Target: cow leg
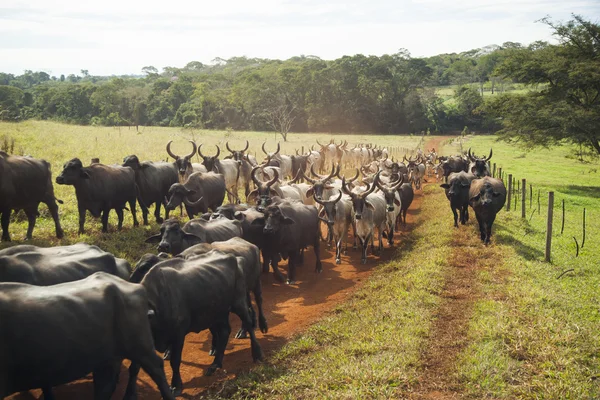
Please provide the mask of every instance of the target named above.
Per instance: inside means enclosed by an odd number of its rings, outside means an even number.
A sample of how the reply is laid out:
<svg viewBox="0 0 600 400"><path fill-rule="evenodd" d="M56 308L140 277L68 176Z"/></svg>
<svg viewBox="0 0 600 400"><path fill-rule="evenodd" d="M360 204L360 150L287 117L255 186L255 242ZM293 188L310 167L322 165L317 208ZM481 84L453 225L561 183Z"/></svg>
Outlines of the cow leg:
<svg viewBox="0 0 600 400"><path fill-rule="evenodd" d="M131 377L132 367L138 371L140 364L144 370L157 385L163 399L174 400L175 398L167 382L164 370L164 364L161 358L153 351L146 351L144 355L137 360L139 363L132 361L129 371L130 371L130 384L131 382ZM128 385L125 398L128 399L127 394L130 390ZM135 384L136 377L134 377L134 386ZM135 387L133 393L135 396ZM137 364L135 368L133 364Z"/></svg>
<svg viewBox="0 0 600 400"><path fill-rule="evenodd" d="M238 296L232 307L232 312L234 313L241 319L242 325L250 334L251 347L252 357L254 362L263 360L263 355L262 350L258 342L253 329L252 328L252 322L250 316L248 312L248 305L246 304L246 300L244 296ZM239 287L238 290L239 293Z"/></svg>
<svg viewBox="0 0 600 400"><path fill-rule="evenodd" d="M281 282L285 281L283 276L278 267L278 262L280 259L278 254L274 254L271 258L270 261L271 267L273 271L273 273L277 281Z"/></svg>
<svg viewBox="0 0 600 400"><path fill-rule="evenodd" d="M143 224L145 225L149 225L148 218L149 210L148 212L148 207L146 207L140 200L139 202L142 213L143 219Z"/></svg>
<svg viewBox="0 0 600 400"><path fill-rule="evenodd" d="M101 222L102 220L102 232L106 233L107 231L108 233L108 218L110 210L111 209L105 209L102 213ZM122 209L119 216L119 211L117 211L118 216L119 218L118 229L120 230L122 226L122 222L123 214Z"/></svg>
<svg viewBox="0 0 600 400"><path fill-rule="evenodd" d="M358 249L357 242L356 223L354 222L352 223L353 235L353 249Z"/></svg>
<svg viewBox="0 0 600 400"><path fill-rule="evenodd" d="M478 213L476 213L476 220L477 218L480 234L480 238L483 242L485 239L485 231L484 224L482 218L482 216Z"/></svg>
<svg viewBox="0 0 600 400"><path fill-rule="evenodd" d="M269 271L269 262L270 260L266 254L265 250L263 249L261 249L262 261L262 272L264 273L268 273Z"/></svg>
<svg viewBox="0 0 600 400"><path fill-rule="evenodd" d="M137 219L136 204L136 200L134 197L134 199L129 201L130 209L132 216L134 224L134 228L135 227L139 226L139 223Z"/></svg>
<svg viewBox="0 0 600 400"><path fill-rule="evenodd" d="M139 373L140 368L140 364L132 361L128 370L129 374L128 384L126 390L123 400L133 400L137 399L137 377ZM166 385L166 378L165 383Z"/></svg>
<svg viewBox="0 0 600 400"><path fill-rule="evenodd" d="M343 238L341 237L335 241L336 245L336 264L341 264L341 254L342 248L343 242L342 244Z"/></svg>
<svg viewBox="0 0 600 400"><path fill-rule="evenodd" d="M370 239L368 235L365 239L359 237L359 239L361 243L362 252L361 259L361 264L366 264L367 259L367 255L369 240Z"/></svg>
<svg viewBox="0 0 600 400"><path fill-rule="evenodd" d="M221 322L218 323L212 328L218 332L217 336L216 334L217 340L216 352L213 362L205 372L205 376L209 376L213 374L218 368L222 368L222 364L224 355L225 348L226 348L231 330L228 319L228 314L226 314ZM251 336L253 336L253 332L250 328ZM247 309L245 311L247 314Z"/></svg>
<svg viewBox="0 0 600 400"><path fill-rule="evenodd" d="M209 351L209 356L215 356L217 347L218 347L219 333L220 333L218 329L214 327L208 328L211 333L211 348Z"/></svg>
<svg viewBox="0 0 600 400"><path fill-rule="evenodd" d="M251 300L250 293L248 290L246 294L247 297L248 311L250 315L252 322L252 329L256 329L256 313L252 305ZM238 331L235 336L236 339L242 339L247 338L247 332L242 325Z"/></svg>
<svg viewBox="0 0 600 400"><path fill-rule="evenodd" d="M43 396L44 400L54 400L55 398L54 394L53 393L52 387L45 387L47 388L42 388Z"/></svg>
<svg viewBox="0 0 600 400"><path fill-rule="evenodd" d="M378 230L378 239L379 243L378 248L378 254L380 257L383 251L383 231L382 227L379 227Z"/></svg>
<svg viewBox="0 0 600 400"><path fill-rule="evenodd" d="M318 274L322 272L322 265L320 257L320 242L318 238L319 237L317 237L313 245L313 250L315 254L316 260L315 270Z"/></svg>
<svg viewBox="0 0 600 400"><path fill-rule="evenodd" d="M388 243L389 247L392 247L394 243L394 227L395 223L393 220L390 225L389 223L388 230Z"/></svg>
<svg viewBox="0 0 600 400"><path fill-rule="evenodd" d="M118 229L119 231L123 229L122 228L124 217L123 209L120 209L118 208L114 210L116 211L118 218ZM109 212L110 211L106 212L107 216L106 220L108 221L108 216Z"/></svg>
<svg viewBox="0 0 600 400"><path fill-rule="evenodd" d="M491 231L493 223L495 219L495 214L492 214L486 222L486 230L485 245L490 244L491 238Z"/></svg>
<svg viewBox="0 0 600 400"><path fill-rule="evenodd" d="M465 223L468 222L469 218L469 207L467 206L465 206Z"/></svg>
<svg viewBox="0 0 600 400"><path fill-rule="evenodd" d="M37 211L38 205L34 206L36 207L29 207L25 209L24 210L28 220L28 226L25 240L31 240L32 238L32 233L35 227L38 210Z"/></svg>
<svg viewBox="0 0 600 400"><path fill-rule="evenodd" d="M159 201L158 200L155 204L155 211L154 213L156 222L160 224L164 221L162 217L161 216L161 207L162 203ZM146 222L143 223L146 224Z"/></svg>
<svg viewBox="0 0 600 400"><path fill-rule="evenodd" d="M117 384L121 360L112 364L105 365L94 369L93 374L94 396L94 400L104 399L109 400L115 390Z"/></svg>
<svg viewBox="0 0 600 400"><path fill-rule="evenodd" d="M295 284L295 278L296 260L298 251L296 250L297 251L290 252L288 256L288 278L286 283L289 284Z"/></svg>
<svg viewBox="0 0 600 400"><path fill-rule="evenodd" d="M55 199L54 200L54 196L52 196L52 199L48 199L45 203L47 206L53 219L55 226L56 237L59 239L62 239L64 235L64 232L60 224L60 222L58 212L58 206Z"/></svg>
<svg viewBox="0 0 600 400"><path fill-rule="evenodd" d="M454 217L454 227L458 228L458 216L457 211L455 207L451 207Z"/></svg>
<svg viewBox="0 0 600 400"><path fill-rule="evenodd" d="M79 229L78 234L80 235L84 233L84 225L86 217L86 210L84 206L80 204L78 204L79 222Z"/></svg>
<svg viewBox="0 0 600 400"><path fill-rule="evenodd" d="M258 324L260 329L262 333L268 333L268 328L266 318L263 311L262 284L260 279L257 279L257 281L254 288L253 287L254 298L257 305L258 313Z"/></svg>
<svg viewBox="0 0 600 400"><path fill-rule="evenodd" d="M407 209L404 209L403 212L403 225L406 226L406 221Z"/></svg>
<svg viewBox="0 0 600 400"><path fill-rule="evenodd" d="M184 344L185 335L176 338L176 339L171 342L171 354L170 363L172 370L171 390L173 395L177 396L181 394L183 389L182 379L180 373L180 367L182 356L182 352Z"/></svg>
<svg viewBox="0 0 600 400"><path fill-rule="evenodd" d="M9 227L11 210L9 209L2 209L1 211L2 215L0 222L2 229L2 241L6 241L10 242L11 241L8 228Z"/></svg>

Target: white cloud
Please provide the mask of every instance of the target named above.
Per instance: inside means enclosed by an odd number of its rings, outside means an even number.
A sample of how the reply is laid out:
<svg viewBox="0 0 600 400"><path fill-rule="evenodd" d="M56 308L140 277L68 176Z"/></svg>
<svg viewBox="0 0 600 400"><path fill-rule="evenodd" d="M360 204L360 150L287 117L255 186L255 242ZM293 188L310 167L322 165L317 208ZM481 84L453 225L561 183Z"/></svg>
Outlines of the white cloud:
<svg viewBox="0 0 600 400"><path fill-rule="evenodd" d="M600 17L600 6L596 0L577 0L570 2L554 0L453 0L420 0L404 1L382 0L329 1L325 3L315 0L270 0L262 1L230 0L226 2L194 0L156 1L140 1L106 0L100 3L68 0L30 0L26 1L4 0L0 9L0 71L20 73L25 69L50 71L54 75L78 73L80 69L88 69L93 75L139 73L143 66L181 66L192 60L209 62L216 57L246 56L283 59L302 54L316 55L328 59L356 53L382 55L405 47L415 56L425 56L446 52L456 52L507 41L529 42L540 39L551 40L549 28L534 21L548 15L556 19L568 19L572 11L591 19Z"/></svg>

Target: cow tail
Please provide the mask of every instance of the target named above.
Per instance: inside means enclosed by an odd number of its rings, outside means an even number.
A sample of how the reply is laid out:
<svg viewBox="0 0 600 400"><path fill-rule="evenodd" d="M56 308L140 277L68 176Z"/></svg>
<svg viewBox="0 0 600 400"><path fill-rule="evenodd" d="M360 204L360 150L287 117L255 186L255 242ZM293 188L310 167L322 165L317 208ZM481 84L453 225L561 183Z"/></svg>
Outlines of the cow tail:
<svg viewBox="0 0 600 400"><path fill-rule="evenodd" d="M54 200L60 204L64 204L64 202L62 200L55 197L54 196Z"/></svg>

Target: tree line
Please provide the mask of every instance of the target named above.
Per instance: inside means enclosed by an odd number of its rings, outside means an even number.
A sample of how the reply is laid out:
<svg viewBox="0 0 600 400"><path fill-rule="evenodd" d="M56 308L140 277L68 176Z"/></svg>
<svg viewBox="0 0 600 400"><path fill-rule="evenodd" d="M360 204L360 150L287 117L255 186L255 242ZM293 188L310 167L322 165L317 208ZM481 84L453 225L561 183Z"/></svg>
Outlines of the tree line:
<svg viewBox="0 0 600 400"><path fill-rule="evenodd" d="M242 57L215 59L210 66L194 60L182 68L166 67L160 72L153 66L144 67L140 76L103 77L90 75L86 69L79 75L53 77L44 72L25 71L23 75L0 73L0 120L49 119L79 124L180 126L213 129L256 130L274 130L282 133L315 131L328 132L397 133L424 132L440 133L468 129L476 131L500 131L507 139L522 140L528 144L549 145L567 139L590 146L600 152L595 131L600 117L599 26L575 15L565 24L544 20L560 41L554 45L541 40L527 45L509 42L460 53L444 54L426 58L413 58L405 49L391 55L375 56L355 55L327 61L313 56L297 56L284 61ZM456 87L450 100L441 96L438 88L450 85ZM527 90L516 93L506 90L516 84L524 84ZM495 96L483 96L486 91Z"/></svg>

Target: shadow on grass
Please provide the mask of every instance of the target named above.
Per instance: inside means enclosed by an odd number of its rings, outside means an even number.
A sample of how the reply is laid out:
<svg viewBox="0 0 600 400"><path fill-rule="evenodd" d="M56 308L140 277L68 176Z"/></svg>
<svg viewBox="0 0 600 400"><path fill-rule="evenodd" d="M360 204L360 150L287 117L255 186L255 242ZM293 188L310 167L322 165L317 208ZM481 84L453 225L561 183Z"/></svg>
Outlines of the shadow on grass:
<svg viewBox="0 0 600 400"><path fill-rule="evenodd" d="M532 260L541 259L544 255L542 248L536 248L529 245L520 240L512 233L500 224L494 224L498 232L495 235L497 241L503 244L512 246L519 255L528 260Z"/></svg>
<svg viewBox="0 0 600 400"><path fill-rule="evenodd" d="M566 194L575 196L579 197L583 197L600 198L600 187L596 186L588 186L570 185L566 185L559 188L560 191Z"/></svg>

